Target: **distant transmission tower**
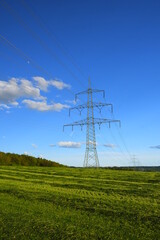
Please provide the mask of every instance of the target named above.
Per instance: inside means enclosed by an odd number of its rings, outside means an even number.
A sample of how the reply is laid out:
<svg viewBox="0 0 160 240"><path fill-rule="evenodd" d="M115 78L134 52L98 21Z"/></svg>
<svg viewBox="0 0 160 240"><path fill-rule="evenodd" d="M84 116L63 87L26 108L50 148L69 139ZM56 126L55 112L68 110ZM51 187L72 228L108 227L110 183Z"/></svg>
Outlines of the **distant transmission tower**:
<svg viewBox="0 0 160 240"><path fill-rule="evenodd" d="M88 99L86 104L79 105L69 109L69 117L70 115L71 110L77 109L81 115L81 113L83 109L87 109L87 118L79 121L73 122L74 123L64 125L63 128L68 126L72 126L72 131L74 126L80 126L82 131L83 126L85 125L87 126L86 137L86 147L84 161L83 167L100 167L99 163L97 151L96 146L95 127L96 124L99 125L99 130L100 128L102 123L108 123L110 128L110 123L113 122L120 122L119 120L107 119L98 118L94 118L94 107L98 108L101 113L101 109L105 106L110 106L111 108L111 112L113 112L113 105L109 103L93 102L93 98L92 97L93 93L103 92L103 97L105 97L105 91L103 90L92 89L90 79L89 80L89 86L87 90L79 93L75 94L75 102L77 99L78 95L83 94L87 94L87 99Z"/></svg>
<svg viewBox="0 0 160 240"><path fill-rule="evenodd" d="M135 156L137 155L133 155L131 159L132 161L133 167L139 166L139 161L137 157Z"/></svg>

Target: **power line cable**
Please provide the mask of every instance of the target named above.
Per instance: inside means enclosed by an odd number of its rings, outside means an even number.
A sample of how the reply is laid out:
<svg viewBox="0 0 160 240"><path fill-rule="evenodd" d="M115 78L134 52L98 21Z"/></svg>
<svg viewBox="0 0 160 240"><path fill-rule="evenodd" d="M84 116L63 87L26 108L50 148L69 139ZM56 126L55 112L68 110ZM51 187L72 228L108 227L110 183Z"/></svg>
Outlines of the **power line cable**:
<svg viewBox="0 0 160 240"><path fill-rule="evenodd" d="M115 141L115 144L119 149L122 155L126 158L126 155L118 143L110 127L109 129L110 133L113 140L114 143ZM117 153L113 147L112 150L116 153ZM100 113L100 114L103 119L103 116L101 112ZM103 134L103 136L104 141L105 139ZM97 108L96 111L98 111Z"/></svg>
<svg viewBox="0 0 160 240"><path fill-rule="evenodd" d="M120 131L120 130L116 124L116 128L118 129L118 133L123 144L125 149L126 149L126 151L128 154L130 161L132 158L132 154L130 152L124 139L121 132ZM114 113L112 112L111 111L112 118L115 119ZM106 97L104 100L106 104Z"/></svg>
<svg viewBox="0 0 160 240"><path fill-rule="evenodd" d="M51 77L50 72L49 74L46 70L36 63L29 57L25 54L18 48L8 40L0 34L0 38L4 41L10 46L15 49L18 54L25 60L28 62L28 61L32 64L37 68L46 74ZM123 143L125 144L125 148L126 148L128 153L131 159L131 155L128 150L124 141L124 140L121 135L120 134L121 138L122 139L123 139ZM117 142L116 139L115 141L117 145L120 149L121 152L123 152L121 148ZM113 138L115 139L115 137L114 137L112 132L111 132L111 128L110 131L111 133ZM70 91L72 94L73 95L75 94L70 90ZM118 130L119 134L121 133ZM101 115L103 118L102 114Z"/></svg>
<svg viewBox="0 0 160 240"><path fill-rule="evenodd" d="M73 58L64 47L57 38L49 28L47 28L42 19L29 5L25 0L21 0L22 3L25 8L35 20L40 27L47 35L56 45L61 51L63 54L63 55L67 57L72 64L79 72L84 78L85 80L86 78L86 77L83 71L82 70L77 64Z"/></svg>
<svg viewBox="0 0 160 240"><path fill-rule="evenodd" d="M15 50L27 63L30 63L39 70L49 77L51 77L50 73L43 68L39 65L31 58L29 57L21 50L8 40L7 38L0 34L1 41L2 39L4 42Z"/></svg>
<svg viewBox="0 0 160 240"><path fill-rule="evenodd" d="M58 64L59 64L69 72L73 78L77 80L80 84L82 84L78 77L71 71L73 70L70 70L66 64L62 61L61 60L57 55L58 54L53 53L53 52L36 33L31 29L17 13L5 0L1 0L1 2L0 2L2 6L8 10L11 14L19 23L23 28L24 26L24 29L28 31L37 42L39 42L39 44L50 54L52 58L58 62Z"/></svg>
<svg viewBox="0 0 160 240"><path fill-rule="evenodd" d="M28 64L28 61L36 68L49 76L52 77L46 70L39 65L32 59L26 55L23 51L18 48L12 43L10 41L0 34L0 40L4 40L2 41L4 42L15 50L18 55L20 55ZM66 89L73 95L75 95L74 92L73 93L70 89ZM71 118L73 121L72 117ZM66 115L65 116L66 118Z"/></svg>
<svg viewBox="0 0 160 240"><path fill-rule="evenodd" d="M4 42L16 51L17 54L18 52L18 55L22 57L27 63L28 65L28 63L33 65L36 68L42 72L49 77L54 79L52 75L42 67L38 64L31 58L25 54L22 50L17 47L6 38L2 35L0 33L0 40L4 40L2 41ZM73 96L75 95L73 91L72 90L67 88L67 89Z"/></svg>
<svg viewBox="0 0 160 240"><path fill-rule="evenodd" d="M6 7L18 21L26 30L30 32L33 37L51 54L52 53L52 55L56 60L56 61L69 71L73 77L77 79L77 78L73 72L69 70L67 66L62 62L56 54L53 54L50 50L38 36L38 35L34 33L30 27L28 27L28 25L16 14L16 10L15 12L5 1L5 3L1 3L5 5L5 9ZM15 48L21 54L25 60L32 62L32 64L33 64L46 74L46 72L48 76L49 75L43 68L38 65L31 59L26 56L27 55L22 54L22 52L17 48L8 42L8 44ZM47 34L47 35L51 37L53 41L53 37L50 36L52 36L41 20L40 21L39 23L41 27ZM59 43L55 37L54 38L54 42L56 42L56 44L61 50L64 54L64 55L69 56L66 51L62 47ZM124 145L129 155L131 156L129 151L124 140L124 139L121 134L119 130L118 129L119 134ZM36 22L38 22L38 18L35 15L31 8L27 7L32 15L36 20ZM71 60L72 64L82 73L82 72L77 65L73 62L75 61ZM23 0L22 1L23 3L27 6L26 2ZM6 41L6 38L5 40L1 34L0 36L1 38Z"/></svg>
<svg viewBox="0 0 160 240"><path fill-rule="evenodd" d="M132 155L129 150L123 136L122 135L122 134L118 128L116 129L118 129L118 133L125 148L131 160L132 156ZM112 112L113 119L115 119L114 115ZM116 125L116 127L117 127L117 126Z"/></svg>

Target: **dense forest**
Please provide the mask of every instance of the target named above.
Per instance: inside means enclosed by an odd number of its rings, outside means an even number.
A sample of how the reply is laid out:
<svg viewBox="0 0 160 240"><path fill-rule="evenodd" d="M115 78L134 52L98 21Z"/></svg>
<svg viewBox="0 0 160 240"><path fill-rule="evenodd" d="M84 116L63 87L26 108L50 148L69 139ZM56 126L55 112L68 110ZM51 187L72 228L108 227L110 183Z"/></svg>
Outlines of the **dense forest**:
<svg viewBox="0 0 160 240"><path fill-rule="evenodd" d="M52 161L40 158L36 158L32 156L24 155L25 154L21 155L17 154L9 153L0 152L0 165L5 165L10 166L14 165L29 166L42 166L51 167L55 167L64 166L60 164Z"/></svg>

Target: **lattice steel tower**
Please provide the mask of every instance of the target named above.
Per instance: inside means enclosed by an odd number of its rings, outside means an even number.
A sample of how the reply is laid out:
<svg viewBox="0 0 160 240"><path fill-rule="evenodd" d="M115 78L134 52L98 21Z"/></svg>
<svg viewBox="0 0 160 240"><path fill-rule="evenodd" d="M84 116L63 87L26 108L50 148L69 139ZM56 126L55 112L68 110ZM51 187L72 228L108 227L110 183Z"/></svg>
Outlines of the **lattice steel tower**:
<svg viewBox="0 0 160 240"><path fill-rule="evenodd" d="M88 95L87 108L87 123L86 140L86 148L84 162L84 167L92 166L99 167L99 161L96 146L95 128L94 119L93 102L92 95L92 91L91 87L90 80L89 81Z"/></svg>
<svg viewBox="0 0 160 240"><path fill-rule="evenodd" d="M86 104L79 105L69 109L69 116L71 111L71 110L76 109L81 113L83 109L87 109L87 118L79 121L73 122L74 123L64 125L63 127L70 126L71 126L73 131L73 126L81 126L81 131L84 125L88 126L87 127L86 134L86 147L84 161L83 167L99 167L99 163L97 151L96 146L95 127L96 124L98 124L100 129L101 124L104 123L108 123L110 128L110 123L113 122L120 122L119 120L107 119L98 118L94 118L94 108L97 107L101 113L101 109L105 106L110 106L111 108L111 112L113 112L113 105L109 103L93 102L93 93L103 92L103 97L105 97L105 91L103 90L92 89L90 79L89 81L89 85L87 90L76 94L75 96L75 100L77 100L77 96L81 94L87 94L88 99Z"/></svg>

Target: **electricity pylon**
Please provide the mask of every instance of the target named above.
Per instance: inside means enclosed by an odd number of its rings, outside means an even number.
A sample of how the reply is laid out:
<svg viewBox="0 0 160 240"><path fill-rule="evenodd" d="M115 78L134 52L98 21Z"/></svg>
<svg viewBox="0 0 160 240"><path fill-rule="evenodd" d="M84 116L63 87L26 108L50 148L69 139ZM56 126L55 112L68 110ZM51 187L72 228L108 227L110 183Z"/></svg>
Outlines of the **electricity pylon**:
<svg viewBox="0 0 160 240"><path fill-rule="evenodd" d="M134 167L139 166L139 161L136 156L137 155L133 155L131 159L132 161L133 167L136 168Z"/></svg>
<svg viewBox="0 0 160 240"><path fill-rule="evenodd" d="M113 105L109 103L103 103L99 102L97 103L93 102L93 93L97 93L101 92L103 93L103 97L105 97L105 92L104 90L92 89L91 86L90 79L89 82L89 86L87 90L79 93L75 94L75 101L77 101L77 96L83 94L87 94L88 99L86 104L79 105L69 109L69 116L71 111L72 110L76 109L77 110L81 113L83 109L87 109L87 118L79 121L73 122L74 123L64 125L63 128L64 130L64 127L71 126L73 131L73 126L80 126L82 131L82 129L85 124L87 126L86 135L86 147L84 161L83 167L99 167L99 163L97 151L96 146L95 126L95 124L99 125L99 130L100 128L102 123L108 123L110 128L110 123L113 122L120 122L119 120L107 119L98 118L94 118L94 108L98 108L101 113L101 109L105 106L110 106L111 110L112 113L113 111Z"/></svg>

